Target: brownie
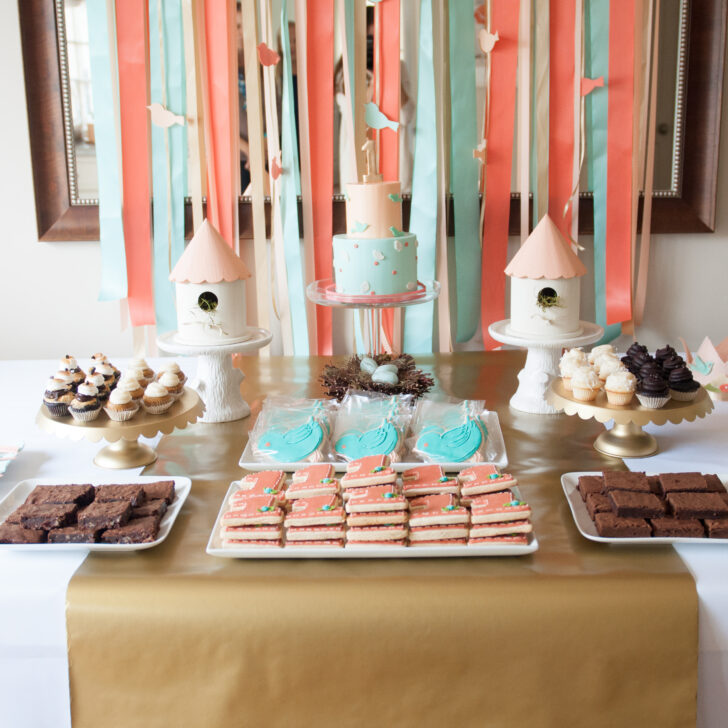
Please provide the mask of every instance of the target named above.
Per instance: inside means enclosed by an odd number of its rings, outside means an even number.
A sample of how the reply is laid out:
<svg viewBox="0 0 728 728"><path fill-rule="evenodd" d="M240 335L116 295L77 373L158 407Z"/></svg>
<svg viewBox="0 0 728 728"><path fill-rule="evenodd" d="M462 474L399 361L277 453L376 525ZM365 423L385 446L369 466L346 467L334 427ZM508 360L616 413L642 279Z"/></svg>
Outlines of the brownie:
<svg viewBox="0 0 728 728"><path fill-rule="evenodd" d="M142 504L145 500L145 496L144 491L141 485L133 484L116 484L112 485L101 485L96 487L96 496L95 500L98 502L123 501L129 501L132 507L136 507Z"/></svg>
<svg viewBox="0 0 728 728"><path fill-rule="evenodd" d="M44 543L46 536L46 531L39 529L26 529L19 525L3 523L0 527L0 544L23 544Z"/></svg>
<svg viewBox="0 0 728 728"><path fill-rule="evenodd" d="M68 527L53 529L48 532L48 543L95 543L98 539L99 529L83 529L78 527L78 525Z"/></svg>
<svg viewBox="0 0 728 728"><path fill-rule="evenodd" d="M728 519L705 519L704 522L708 537L713 538L728 538Z"/></svg>
<svg viewBox="0 0 728 728"><path fill-rule="evenodd" d="M157 536L159 528L159 521L153 516L148 516L144 518L134 519L125 525L104 531L101 536L102 542L107 543L125 544L146 543L154 541Z"/></svg>
<svg viewBox="0 0 728 728"><path fill-rule="evenodd" d="M149 500L143 505L133 509L131 517L132 519L153 516L160 520L166 511L167 509L167 502L163 499L158 499L154 500Z"/></svg>
<svg viewBox="0 0 728 728"><path fill-rule="evenodd" d="M669 493L678 492L707 492L708 489L706 480L699 472L688 472L684 473L666 473L660 474L660 485L662 492L665 496Z"/></svg>
<svg viewBox="0 0 728 728"><path fill-rule="evenodd" d="M143 489L147 499L150 500L164 499L167 504L171 504L174 499L175 493L175 486L173 480L168 480L166 481L160 481L142 484Z"/></svg>
<svg viewBox="0 0 728 728"><path fill-rule="evenodd" d="M93 501L94 497L94 489L92 485L67 485L45 486L36 486L26 500L26 504L35 504L54 503L58 504L67 503L72 503L80 507L87 505Z"/></svg>
<svg viewBox="0 0 728 728"><path fill-rule="evenodd" d="M46 503L44 504L26 504L23 508L20 520L23 528L47 530L63 527L72 524L74 521L77 510L77 506L71 503L59 504Z"/></svg>
<svg viewBox="0 0 728 728"><path fill-rule="evenodd" d="M12 512L5 520L4 523L15 525L21 525L21 517L27 504L23 504Z"/></svg>
<svg viewBox="0 0 728 728"><path fill-rule="evenodd" d="M580 476L578 479L578 483L577 488L580 493L583 500L586 500L587 495L594 493L601 493L603 490L603 478L600 476Z"/></svg>
<svg viewBox="0 0 728 728"><path fill-rule="evenodd" d="M594 520L598 534L603 537L614 537L618 538L637 537L649 537L651 534L651 528L645 519L639 518L621 518L610 512L597 513Z"/></svg>
<svg viewBox="0 0 728 728"><path fill-rule="evenodd" d="M586 507L590 517L594 520L596 513L605 512L611 512L611 505L608 497L600 493L589 493L586 497Z"/></svg>
<svg viewBox="0 0 728 728"><path fill-rule="evenodd" d="M717 475L713 474L707 474L703 476L705 479L708 491L723 494L727 493L725 486Z"/></svg>
<svg viewBox="0 0 728 728"><path fill-rule="evenodd" d="M728 506L719 494L707 492L675 492L667 494L667 501L673 515L678 519L697 518L705 519L728 518Z"/></svg>
<svg viewBox="0 0 728 728"><path fill-rule="evenodd" d="M649 486L651 492L661 497L662 493L659 480L659 476L647 476Z"/></svg>
<svg viewBox="0 0 728 728"><path fill-rule="evenodd" d="M652 493L646 493L623 490L613 490L608 493L611 508L615 515L621 517L644 518L658 518L664 515L665 511L665 507L658 497Z"/></svg>
<svg viewBox="0 0 728 728"><path fill-rule="evenodd" d="M127 501L114 501L100 502L97 500L78 513L78 526L85 530L112 528L125 524L130 518L132 510L131 504Z"/></svg>
<svg viewBox="0 0 728 728"><path fill-rule="evenodd" d="M617 471L604 471L604 489L606 493L613 490L628 490L638 492L650 493L649 483L645 473L641 472Z"/></svg>
<svg viewBox="0 0 728 728"><path fill-rule="evenodd" d="M705 533L702 525L698 519L680 519L669 517L651 518L652 534L655 537L704 537Z"/></svg>

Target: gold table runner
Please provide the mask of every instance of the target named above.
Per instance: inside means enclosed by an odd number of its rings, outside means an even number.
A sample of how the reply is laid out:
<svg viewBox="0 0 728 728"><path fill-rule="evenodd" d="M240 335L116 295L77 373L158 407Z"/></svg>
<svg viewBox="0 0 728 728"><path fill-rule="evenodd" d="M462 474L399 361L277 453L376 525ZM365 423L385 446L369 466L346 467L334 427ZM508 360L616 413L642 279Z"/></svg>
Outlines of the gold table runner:
<svg viewBox="0 0 728 728"><path fill-rule="evenodd" d="M423 356L418 363L434 372L443 391L460 398L484 398L499 414L512 471L531 506L540 550L531 556L457 559L315 561L226 560L208 556L204 550L228 483L242 473L237 463L253 420L215 425L198 424L162 439L150 474L191 476L193 489L168 539L160 547L127 555L90 554L71 581L66 599L73 728L112 726L172 727L423 726L661 726L694 726L697 683L697 597L693 580L671 547L610 547L587 542L576 531L560 486L561 472L624 467L621 461L599 455L590 445L602 426L576 417L526 415L507 407L524 356L520 351ZM317 395L316 379L326 359L246 358L243 391L256 414L265 394Z"/></svg>

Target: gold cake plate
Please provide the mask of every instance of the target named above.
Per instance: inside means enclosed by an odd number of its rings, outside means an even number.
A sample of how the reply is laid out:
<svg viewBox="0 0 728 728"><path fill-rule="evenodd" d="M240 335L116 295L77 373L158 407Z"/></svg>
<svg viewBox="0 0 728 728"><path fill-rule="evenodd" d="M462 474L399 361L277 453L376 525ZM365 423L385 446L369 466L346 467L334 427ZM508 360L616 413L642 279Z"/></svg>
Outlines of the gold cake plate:
<svg viewBox="0 0 728 728"><path fill-rule="evenodd" d="M57 436L78 441L84 438L94 443L103 440L111 443L99 451L94 459L94 464L105 468L122 469L144 466L154 462L157 457L156 452L146 445L138 442L140 436L150 438L160 433L169 434L176 429L183 429L189 424L196 422L205 410L205 406L198 394L190 388L184 388L182 396L172 404L171 408L162 414L149 414L142 407L131 420L124 422L113 422L102 409L96 419L90 422L77 422L69 415L62 418L51 417L43 405L36 416L36 422L41 429Z"/></svg>
<svg viewBox="0 0 728 728"><path fill-rule="evenodd" d="M568 415L577 415L584 420L593 418L602 423L613 420L614 426L600 434L594 442L595 449L603 454L623 458L652 456L658 452L658 444L656 438L642 430L643 426L649 423L660 425L670 422L677 424L683 421L693 421L699 417L704 417L714 409L713 402L705 389L701 388L693 401L684 402L671 399L662 409L649 409L642 406L635 395L630 405L618 406L609 404L605 391L601 391L593 402L585 402L575 399L570 391L566 391L560 378L551 383L546 394L547 401L560 411L564 411Z"/></svg>

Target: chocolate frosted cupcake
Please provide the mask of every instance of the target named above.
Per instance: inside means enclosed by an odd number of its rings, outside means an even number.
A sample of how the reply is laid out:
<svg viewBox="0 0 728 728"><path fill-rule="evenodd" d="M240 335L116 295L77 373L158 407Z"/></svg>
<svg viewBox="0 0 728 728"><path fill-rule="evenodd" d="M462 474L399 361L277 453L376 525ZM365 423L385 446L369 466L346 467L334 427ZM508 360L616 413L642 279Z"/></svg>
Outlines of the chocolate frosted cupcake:
<svg viewBox="0 0 728 728"><path fill-rule="evenodd" d="M673 347L669 345L667 345L664 347L656 350L655 354L655 358L658 362L662 363L666 359L677 354L677 353Z"/></svg>
<svg viewBox="0 0 728 728"><path fill-rule="evenodd" d="M97 372L87 375L86 379L86 383L94 385L97 388L99 401L103 404L105 404L109 397L111 391L109 386L105 383L103 375Z"/></svg>
<svg viewBox="0 0 728 728"><path fill-rule="evenodd" d="M53 378L47 382L43 398L43 402L47 410L52 417L62 417L68 415L68 407L73 399L73 393L70 382L66 383Z"/></svg>
<svg viewBox="0 0 728 728"><path fill-rule="evenodd" d="M650 375L656 375L664 378L664 373L662 368L657 361L650 361L645 363L640 367L638 377L640 380Z"/></svg>
<svg viewBox="0 0 728 728"><path fill-rule="evenodd" d="M663 360L662 367L664 371L666 376L668 376L672 370L680 368L685 366L685 362L680 355L674 354Z"/></svg>
<svg viewBox="0 0 728 728"><path fill-rule="evenodd" d="M75 358L70 355L66 355L60 362L59 370L68 372L72 379L72 387L75 393L78 386L84 382L85 378L85 374L79 367Z"/></svg>
<svg viewBox="0 0 728 728"><path fill-rule="evenodd" d="M626 354L632 358L634 358L634 355L638 353L647 354L648 352L647 347L638 343L639 342L634 342L627 350Z"/></svg>
<svg viewBox="0 0 728 728"><path fill-rule="evenodd" d="M670 372L668 381L671 395L674 399L681 401L692 401L697 395L700 385L693 377L691 372L687 366L683 366L674 369Z"/></svg>
<svg viewBox="0 0 728 728"><path fill-rule="evenodd" d="M641 368L645 364L649 363L654 362L653 358L649 353L640 351L631 355L632 360L637 367Z"/></svg>
<svg viewBox="0 0 728 728"><path fill-rule="evenodd" d="M69 406L69 411L75 420L82 422L88 422L97 418L101 408L101 403L98 397L98 389L93 384L81 383L78 388L75 396Z"/></svg>
<svg viewBox="0 0 728 728"><path fill-rule="evenodd" d="M636 364L633 360L631 356L626 355L621 358L621 363L625 366L627 370L635 376L638 376L640 371L640 366Z"/></svg>
<svg viewBox="0 0 728 728"><path fill-rule="evenodd" d="M664 406L670 400L670 390L664 378L658 375L650 374L641 380L636 390L637 396L642 406L651 409L658 409Z"/></svg>

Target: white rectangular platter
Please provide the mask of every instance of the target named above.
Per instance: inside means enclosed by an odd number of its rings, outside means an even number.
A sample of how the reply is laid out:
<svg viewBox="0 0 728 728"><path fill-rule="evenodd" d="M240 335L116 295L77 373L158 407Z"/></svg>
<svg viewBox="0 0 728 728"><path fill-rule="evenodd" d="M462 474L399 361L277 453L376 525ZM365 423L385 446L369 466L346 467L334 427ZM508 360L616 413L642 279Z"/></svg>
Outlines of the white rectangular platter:
<svg viewBox="0 0 728 728"><path fill-rule="evenodd" d="M271 462L256 460L249 439L239 461L240 467L253 472L276 469L291 472L310 465L310 462ZM457 472L481 463L469 462L444 462L440 464L446 472ZM416 461L410 460L391 463L391 467L397 472L402 472L408 469L422 465L423 461ZM346 472L347 461L330 461L324 460L334 466L335 472L340 473ZM490 463L504 469L509 463L504 449L503 457Z"/></svg>
<svg viewBox="0 0 728 728"><path fill-rule="evenodd" d="M113 484L141 484L155 482L162 480L173 480L175 484L175 499L168 507L160 523L159 535L154 542L134 544L108 544L98 543L58 544L54 543L32 544L0 544L0 551L16 551L49 552L72 551L113 552L129 552L143 550L157 546L166 539L191 489L191 480L185 477L141 476L131 478L122 476L96 479L81 478L51 479L29 479L19 482L0 503L0 523L4 522L7 517L23 503L33 489L38 485L63 485L73 483L79 483L96 485Z"/></svg>
<svg viewBox="0 0 728 728"><path fill-rule="evenodd" d="M220 533L220 522L230 496L241 485L235 480L230 486L222 503L208 542L206 552L213 556L228 558L269 559L339 559L424 558L504 556L519 556L536 552L539 546L535 533L529 534L530 540L526 545L495 544L491 545L411 547L407 546L345 546L340 548L322 547L249 547L223 548ZM514 494L518 495L518 487L513 487Z"/></svg>
<svg viewBox="0 0 728 728"><path fill-rule="evenodd" d="M601 472L591 471L568 472L561 476L562 487L567 499L575 523L582 536L594 542L610 544L647 546L665 544L669 545L679 544L728 545L728 539L709 538L663 537L639 537L625 538L603 537L599 535L577 488L579 477L586 475L601 476ZM728 476L722 474L718 476L725 485L728 480Z"/></svg>

